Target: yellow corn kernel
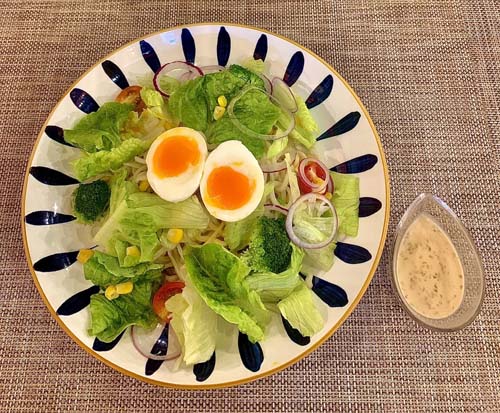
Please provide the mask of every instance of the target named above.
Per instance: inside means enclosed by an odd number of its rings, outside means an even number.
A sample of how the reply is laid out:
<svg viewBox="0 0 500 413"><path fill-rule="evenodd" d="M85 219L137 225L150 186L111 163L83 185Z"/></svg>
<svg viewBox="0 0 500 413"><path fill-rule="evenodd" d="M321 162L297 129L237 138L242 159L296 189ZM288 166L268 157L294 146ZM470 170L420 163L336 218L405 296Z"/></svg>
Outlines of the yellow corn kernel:
<svg viewBox="0 0 500 413"><path fill-rule="evenodd" d="M121 283L116 285L115 287L117 294L121 295L128 294L132 292L134 286L132 282L128 281L128 282Z"/></svg>
<svg viewBox="0 0 500 413"><path fill-rule="evenodd" d="M138 186L140 191L143 192L147 191L149 188L149 182L147 180L143 180L141 181L140 181Z"/></svg>
<svg viewBox="0 0 500 413"><path fill-rule="evenodd" d="M224 107L220 106L216 106L214 110L213 116L216 121L220 119L224 114L226 109Z"/></svg>
<svg viewBox="0 0 500 413"><path fill-rule="evenodd" d="M138 247L136 246L129 246L131 247L127 247L126 251L126 255L134 257L140 257L141 253Z"/></svg>
<svg viewBox="0 0 500 413"><path fill-rule="evenodd" d="M223 95L222 95L217 98L218 105L224 108L226 108L228 103L226 97Z"/></svg>
<svg viewBox="0 0 500 413"><path fill-rule="evenodd" d="M325 196L328 200L331 200L332 198L332 193L328 192L327 193L326 191Z"/></svg>
<svg viewBox="0 0 500 413"><path fill-rule="evenodd" d="M105 297L109 300L113 300L117 298L118 298L119 295L117 291L116 286L112 285L111 285L107 287L105 291Z"/></svg>
<svg viewBox="0 0 500 413"><path fill-rule="evenodd" d="M80 250L77 256L77 261L83 264L84 264L92 257L93 253L93 251L89 249L84 249Z"/></svg>
<svg viewBox="0 0 500 413"><path fill-rule="evenodd" d="M172 243L177 244L182 241L183 235L183 230L181 229L169 229L167 233L167 240Z"/></svg>

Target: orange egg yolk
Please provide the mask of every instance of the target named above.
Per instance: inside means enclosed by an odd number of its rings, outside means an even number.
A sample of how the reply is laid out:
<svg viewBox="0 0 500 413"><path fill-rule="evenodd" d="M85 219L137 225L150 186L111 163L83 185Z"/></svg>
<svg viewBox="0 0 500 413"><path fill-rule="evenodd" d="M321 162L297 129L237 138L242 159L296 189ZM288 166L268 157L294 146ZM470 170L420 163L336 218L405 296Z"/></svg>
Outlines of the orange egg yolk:
<svg viewBox="0 0 500 413"><path fill-rule="evenodd" d="M197 142L192 138L185 136L173 136L163 140L157 147L153 156L153 168L155 175L161 178L174 177L180 175L191 167L199 163L201 156Z"/></svg>
<svg viewBox="0 0 500 413"><path fill-rule="evenodd" d="M250 199L254 190L255 184L246 175L239 172L228 166L222 166L213 169L207 179L207 193L211 204L221 209L228 210L234 210L239 208L246 204Z"/></svg>

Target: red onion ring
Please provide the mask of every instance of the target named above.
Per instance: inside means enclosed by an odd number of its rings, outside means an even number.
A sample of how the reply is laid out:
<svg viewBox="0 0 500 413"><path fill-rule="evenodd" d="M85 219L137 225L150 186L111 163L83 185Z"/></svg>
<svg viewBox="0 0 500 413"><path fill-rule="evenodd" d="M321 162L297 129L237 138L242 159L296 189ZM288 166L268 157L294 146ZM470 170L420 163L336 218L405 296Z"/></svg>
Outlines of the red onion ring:
<svg viewBox="0 0 500 413"><path fill-rule="evenodd" d="M237 96L232 99L227 108L227 112L229 117L238 129L243 132L252 137L265 140L275 140L283 138L289 134L293 130L295 126L295 120L293 114L289 111L281 107L279 103L275 98L259 88L254 86L250 86L250 87L243 89ZM271 101L271 102L277 106L285 113L290 117L290 124L286 130L278 134L273 135L265 134L260 134L250 129L241 123L237 118L234 113L234 107L238 100L247 93L252 90L257 90L260 92L265 94Z"/></svg>
<svg viewBox="0 0 500 413"><path fill-rule="evenodd" d="M286 216L288 213L288 209L285 208L281 206L273 204L264 204L264 208L270 211L275 211L280 213Z"/></svg>
<svg viewBox="0 0 500 413"><path fill-rule="evenodd" d="M286 230L291 241L298 246L305 249L316 249L324 247L334 240L338 227L338 217L335 208L329 200L325 196L315 193L308 193L300 197L293 203L289 209L286 221ZM310 200L318 201L319 200L331 210L334 218L334 224L332 232L324 241L317 243L309 243L302 240L296 235L293 226L293 218L298 207L305 202L311 201Z"/></svg>
<svg viewBox="0 0 500 413"><path fill-rule="evenodd" d="M298 173L299 177L310 190L309 192L312 192L321 194L325 193L329 182L328 178L330 177L328 168L320 161L314 158L308 157L310 158L305 158L300 161L299 166ZM309 163L313 163L318 165L324 174L325 178L321 178L323 182L321 184L317 184L311 181L304 170Z"/></svg>
<svg viewBox="0 0 500 413"><path fill-rule="evenodd" d="M159 84L159 80L160 76L166 75L173 71L184 70L183 74L176 78L181 81L182 76L187 72L192 74L191 76L197 77L204 75L200 68L188 62L178 61L173 61L162 66L158 69L153 78L153 84L156 90L165 97L169 97L169 94L162 90Z"/></svg>
<svg viewBox="0 0 500 413"><path fill-rule="evenodd" d="M297 112L298 108L294 95L289 86L280 78L274 77L272 80L272 95L281 105L292 113Z"/></svg>
<svg viewBox="0 0 500 413"><path fill-rule="evenodd" d="M225 70L225 67L218 65L210 65L208 66L204 66L200 67L201 72L202 70L203 75L213 73L219 72Z"/></svg>
<svg viewBox="0 0 500 413"><path fill-rule="evenodd" d="M171 326L169 326L168 339L168 345L167 354L161 355L152 354L151 350L163 331L165 324L159 322L154 330L149 330L133 325L131 328L131 336L133 344L137 351L143 356L148 359L164 361L175 359L181 355L181 348L177 338Z"/></svg>

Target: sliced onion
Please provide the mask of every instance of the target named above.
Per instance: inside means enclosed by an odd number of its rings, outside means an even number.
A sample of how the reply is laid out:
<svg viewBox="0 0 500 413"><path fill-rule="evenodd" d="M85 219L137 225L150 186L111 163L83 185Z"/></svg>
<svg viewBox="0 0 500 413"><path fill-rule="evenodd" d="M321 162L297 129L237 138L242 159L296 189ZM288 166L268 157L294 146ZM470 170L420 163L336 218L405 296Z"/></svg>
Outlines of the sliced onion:
<svg viewBox="0 0 500 413"><path fill-rule="evenodd" d="M301 193L306 193L313 192L321 194L325 194L329 181L328 177L330 177L328 168L320 161L314 158L305 158L300 161L299 166L298 172L299 186L301 190ZM320 177L322 181L321 183L315 183L310 180L306 173L305 168L310 164L316 164L320 169L323 173L324 178Z"/></svg>
<svg viewBox="0 0 500 413"><path fill-rule="evenodd" d="M286 230L291 241L298 246L305 249L316 249L324 247L334 240L338 227L338 219L336 211L332 204L325 196L311 192L300 197L293 203L289 209L286 221ZM326 239L318 243L309 243L299 238L296 234L294 229L293 220L298 207L307 202L316 202L320 201L319 209L320 213L319 216L323 214L326 210L330 209L334 218L332 232ZM322 207L323 205L327 207L325 211Z"/></svg>
<svg viewBox="0 0 500 413"><path fill-rule="evenodd" d="M261 168L264 173L275 173L280 172L286 170L286 161L281 161L283 162L279 162L261 165Z"/></svg>
<svg viewBox="0 0 500 413"><path fill-rule="evenodd" d="M286 216L288 213L288 209L287 209L284 207L278 205L272 204L266 204L265 203L264 208L270 211L276 211Z"/></svg>
<svg viewBox="0 0 500 413"><path fill-rule="evenodd" d="M259 77L263 80L265 89L266 89L266 92L271 95L273 94L273 86L271 81L268 77L263 74L259 74Z"/></svg>
<svg viewBox="0 0 500 413"><path fill-rule="evenodd" d="M134 346L138 352L146 358L154 360L171 360L180 356L181 352L181 347L177 338L173 330L169 324L160 323L153 329L146 329L135 325L131 327L131 335ZM155 349L155 345L161 345L165 346L165 340L167 343L167 354L161 354L161 351L151 352ZM164 329L168 329L168 334L166 341L164 335Z"/></svg>
<svg viewBox="0 0 500 413"><path fill-rule="evenodd" d="M280 102L281 106L286 109L293 113L297 112L298 108L296 100L291 89L281 78L275 77L272 81L272 96L275 97L278 102Z"/></svg>
<svg viewBox="0 0 500 413"><path fill-rule="evenodd" d="M153 84L156 90L161 94L166 97L170 96L166 91L162 90L160 86L159 81L162 76L170 76L182 82L182 77L189 73L192 78L204 75L200 68L188 62L178 61L174 61L161 66L155 74L153 78ZM176 71L175 75L172 74Z"/></svg>
<svg viewBox="0 0 500 413"><path fill-rule="evenodd" d="M276 99L271 95L254 86L250 86L250 87L243 89L237 96L232 99L227 108L227 112L229 117L238 129L248 135L255 138L266 140L275 140L283 138L289 134L293 130L295 126L295 120L293 114L289 111L282 107ZM267 95L273 104L279 107L282 112L288 117L290 118L290 123L286 130L280 133L274 134L273 135L267 134L260 134L250 129L244 125L239 121L234 113L234 107L237 102L247 93L252 90L256 90Z"/></svg>
<svg viewBox="0 0 500 413"><path fill-rule="evenodd" d="M219 72L225 70L225 67L218 65L211 65L207 66L204 66L200 67L200 69L204 75L207 74Z"/></svg>

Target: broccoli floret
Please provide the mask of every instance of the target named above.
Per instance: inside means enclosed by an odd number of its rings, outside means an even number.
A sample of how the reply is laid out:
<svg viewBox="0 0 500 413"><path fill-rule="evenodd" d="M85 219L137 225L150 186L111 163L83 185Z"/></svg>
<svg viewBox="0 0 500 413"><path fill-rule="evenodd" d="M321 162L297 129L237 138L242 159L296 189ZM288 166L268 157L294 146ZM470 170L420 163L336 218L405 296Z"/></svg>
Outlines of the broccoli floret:
<svg viewBox="0 0 500 413"><path fill-rule="evenodd" d="M259 218L255 225L249 247L243 254L243 258L252 270L259 272L268 272L279 273L287 269L290 263L292 251L289 238L286 231L284 219L274 219L263 216Z"/></svg>
<svg viewBox="0 0 500 413"><path fill-rule="evenodd" d="M87 184L80 184L73 194L73 205L74 213L78 220L83 223L90 223L94 222L104 214L108 208L110 197L110 189L107 183L101 179Z"/></svg>

